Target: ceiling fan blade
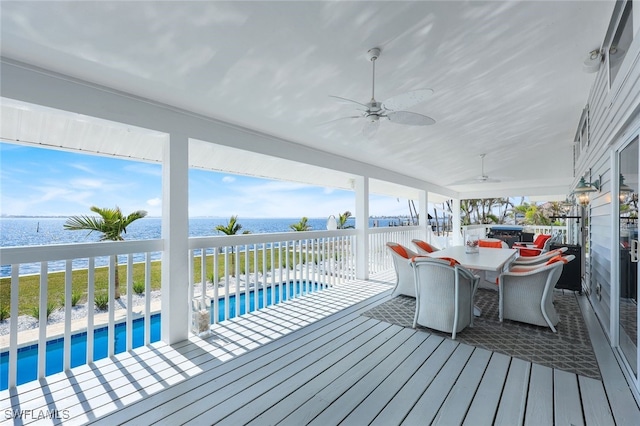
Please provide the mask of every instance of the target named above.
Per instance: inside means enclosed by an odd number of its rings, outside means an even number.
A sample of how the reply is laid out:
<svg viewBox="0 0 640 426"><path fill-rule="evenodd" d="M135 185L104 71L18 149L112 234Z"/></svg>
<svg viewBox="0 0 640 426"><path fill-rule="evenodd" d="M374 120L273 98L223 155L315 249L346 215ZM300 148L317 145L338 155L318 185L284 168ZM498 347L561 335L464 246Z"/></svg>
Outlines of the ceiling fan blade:
<svg viewBox="0 0 640 426"><path fill-rule="evenodd" d="M370 139L374 137L378 130L380 124L379 120L371 121L372 120L367 120L363 126L362 131L363 135L368 138Z"/></svg>
<svg viewBox="0 0 640 426"><path fill-rule="evenodd" d="M328 96L342 101L346 103L354 103L358 105L363 106L368 109L368 105L361 103L357 101L346 98L333 95L330 95Z"/></svg>
<svg viewBox="0 0 640 426"><path fill-rule="evenodd" d="M496 179L490 178L487 176L479 176L474 178L461 180L449 183L448 186L467 185L472 185L488 183L497 183L501 182L500 180Z"/></svg>
<svg viewBox="0 0 640 426"><path fill-rule="evenodd" d="M431 125L435 124L435 120L427 116L421 114L405 111L398 111L394 112L389 112L387 115L390 121L400 124L409 125L422 126L427 125Z"/></svg>
<svg viewBox="0 0 640 426"><path fill-rule="evenodd" d="M409 108L422 102L428 99L434 92L432 89L421 89L419 90L412 91L397 95L384 101L383 105L385 109L390 110L396 111Z"/></svg>

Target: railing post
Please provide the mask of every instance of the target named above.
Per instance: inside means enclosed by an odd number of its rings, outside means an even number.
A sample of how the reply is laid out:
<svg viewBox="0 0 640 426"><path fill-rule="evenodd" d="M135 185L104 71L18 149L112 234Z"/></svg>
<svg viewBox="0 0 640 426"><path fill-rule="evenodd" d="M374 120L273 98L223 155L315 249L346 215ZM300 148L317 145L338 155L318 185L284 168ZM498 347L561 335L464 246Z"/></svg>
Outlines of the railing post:
<svg viewBox="0 0 640 426"><path fill-rule="evenodd" d="M452 201L452 209L453 215L452 222L452 245L461 245L463 244L461 232L461 216L460 199L454 198Z"/></svg>
<svg viewBox="0 0 640 426"><path fill-rule="evenodd" d="M169 141L165 142L163 153L162 182L163 191L162 214L162 235L165 245L162 255L162 271L161 275L162 303L161 339L168 344L173 344L188 338L190 318L189 313L188 287L189 283L188 228L188 136L171 133Z"/></svg>
<svg viewBox="0 0 640 426"><path fill-rule="evenodd" d="M427 241L429 233L428 229L430 225L429 221L428 208L428 194L426 190L420 190L419 195L419 206L418 223L421 228L420 233L420 239Z"/></svg>
<svg viewBox="0 0 640 426"><path fill-rule="evenodd" d="M356 205L356 228L357 232L356 237L356 278L364 280L368 279L369 275L369 264L368 266L369 253L369 178L364 176L360 176L355 179Z"/></svg>

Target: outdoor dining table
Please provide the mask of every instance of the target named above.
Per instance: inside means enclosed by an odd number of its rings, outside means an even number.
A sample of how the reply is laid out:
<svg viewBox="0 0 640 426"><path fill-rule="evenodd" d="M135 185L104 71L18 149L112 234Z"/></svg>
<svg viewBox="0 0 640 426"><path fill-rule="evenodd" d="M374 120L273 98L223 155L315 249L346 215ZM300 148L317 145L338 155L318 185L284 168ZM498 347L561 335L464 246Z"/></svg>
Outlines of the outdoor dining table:
<svg viewBox="0 0 640 426"><path fill-rule="evenodd" d="M466 246L460 246L454 246L439 250L429 254L429 256L438 258L447 257L455 259L464 267L468 269L486 271L501 272L517 257L518 249L508 249L480 247L477 253L470 254L465 252Z"/></svg>
<svg viewBox="0 0 640 426"><path fill-rule="evenodd" d="M429 257L441 258L445 257L455 259L465 268L476 271L480 271L501 272L509 268L510 263L517 257L518 249L512 249L492 248L480 247L477 253L466 253L466 246L453 246L430 253ZM474 316L480 316L481 312L480 308L474 306Z"/></svg>

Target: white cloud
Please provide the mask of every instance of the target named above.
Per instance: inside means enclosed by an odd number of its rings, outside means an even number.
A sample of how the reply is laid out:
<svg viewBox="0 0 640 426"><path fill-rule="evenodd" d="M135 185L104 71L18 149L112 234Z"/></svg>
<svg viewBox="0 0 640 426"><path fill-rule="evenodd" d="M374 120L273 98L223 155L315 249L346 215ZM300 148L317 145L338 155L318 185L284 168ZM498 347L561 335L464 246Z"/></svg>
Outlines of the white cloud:
<svg viewBox="0 0 640 426"><path fill-rule="evenodd" d="M157 198L154 198L147 200L146 204L153 207L160 206L162 201L161 198L155 197Z"/></svg>
<svg viewBox="0 0 640 426"><path fill-rule="evenodd" d="M102 180L96 179L80 178L78 179L74 179L69 182L70 185L77 188L99 188L103 187L104 183Z"/></svg>
<svg viewBox="0 0 640 426"><path fill-rule="evenodd" d="M96 174L96 172L93 167L87 166L83 164L77 163L73 163L68 165L71 167L87 173L94 175Z"/></svg>
<svg viewBox="0 0 640 426"><path fill-rule="evenodd" d="M236 179L235 177L231 176L225 176L222 178L222 182L227 183L231 183L235 181Z"/></svg>

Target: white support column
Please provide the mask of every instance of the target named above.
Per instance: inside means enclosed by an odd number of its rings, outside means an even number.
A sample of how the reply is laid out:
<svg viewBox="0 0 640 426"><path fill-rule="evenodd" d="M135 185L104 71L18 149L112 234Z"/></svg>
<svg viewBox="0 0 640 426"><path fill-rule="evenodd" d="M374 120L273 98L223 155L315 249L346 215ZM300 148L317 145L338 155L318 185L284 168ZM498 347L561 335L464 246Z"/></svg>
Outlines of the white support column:
<svg viewBox="0 0 640 426"><path fill-rule="evenodd" d="M430 225L428 217L428 194L426 190L421 190L419 193L419 225L422 229L421 230L422 238L424 241L428 241L428 236L429 234L428 229Z"/></svg>
<svg viewBox="0 0 640 426"><path fill-rule="evenodd" d="M356 239L356 278L366 280L369 276L369 266L368 262L369 254L369 178L361 176L355 179L356 207L356 228L357 232Z"/></svg>
<svg viewBox="0 0 640 426"><path fill-rule="evenodd" d="M164 241L164 250L162 256L162 306L161 339L168 344L173 344L188 338L189 322L188 277L189 277L188 258L188 137L181 134L171 134L169 140L165 144L163 155L162 180L163 193L162 206L162 237Z"/></svg>
<svg viewBox="0 0 640 426"><path fill-rule="evenodd" d="M452 241L453 245L463 245L463 238L460 231L461 229L461 208L460 199L454 198L452 201L452 212L453 216L452 221Z"/></svg>

